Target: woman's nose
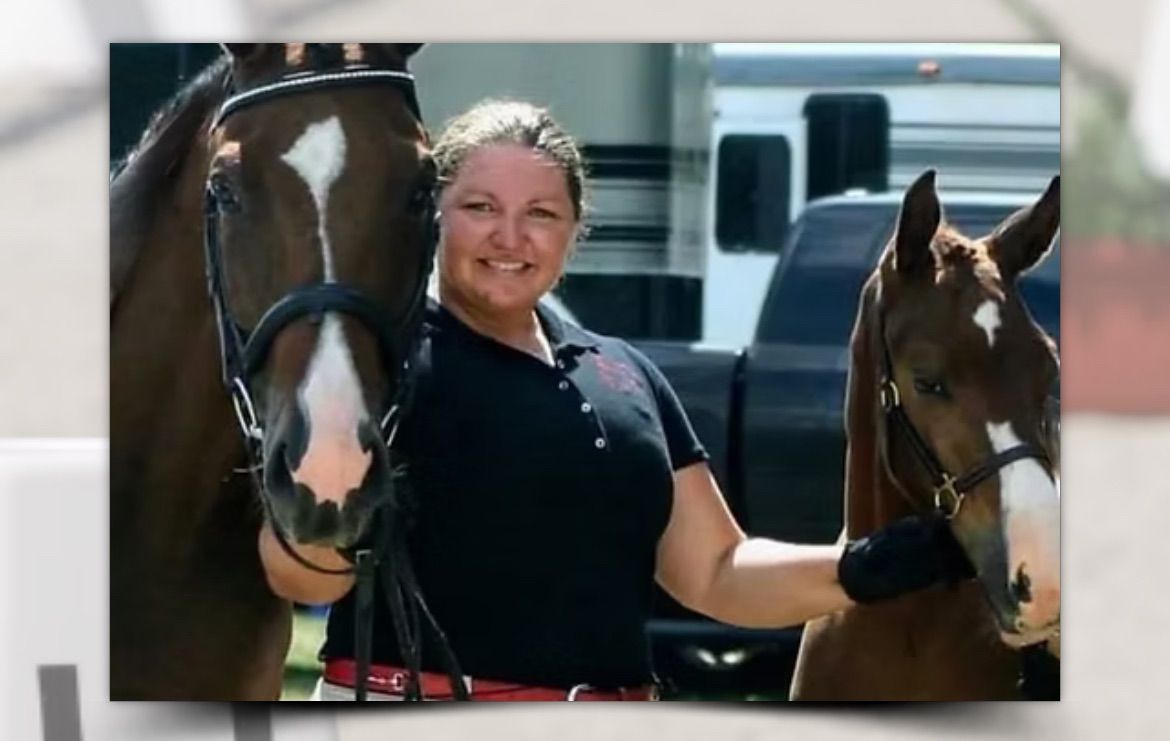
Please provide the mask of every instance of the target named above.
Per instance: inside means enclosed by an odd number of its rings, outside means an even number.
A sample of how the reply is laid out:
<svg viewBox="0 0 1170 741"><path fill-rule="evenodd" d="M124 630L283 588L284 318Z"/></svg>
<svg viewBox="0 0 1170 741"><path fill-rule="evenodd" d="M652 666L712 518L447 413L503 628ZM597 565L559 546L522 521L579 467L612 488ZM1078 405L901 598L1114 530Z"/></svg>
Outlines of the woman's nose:
<svg viewBox="0 0 1170 741"><path fill-rule="evenodd" d="M497 221L494 242L498 248L511 251L521 248L524 237L524 226L521 217L505 214Z"/></svg>

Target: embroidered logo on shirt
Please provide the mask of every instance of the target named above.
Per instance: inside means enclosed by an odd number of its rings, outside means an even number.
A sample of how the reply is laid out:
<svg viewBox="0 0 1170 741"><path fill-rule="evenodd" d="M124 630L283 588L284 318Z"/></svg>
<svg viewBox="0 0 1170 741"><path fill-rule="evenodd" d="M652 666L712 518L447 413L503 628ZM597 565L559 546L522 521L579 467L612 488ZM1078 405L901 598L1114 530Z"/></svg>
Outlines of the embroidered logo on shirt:
<svg viewBox="0 0 1170 741"><path fill-rule="evenodd" d="M591 358L597 371L599 378L607 387L628 393L635 393L644 390L644 383L638 372L631 366L620 361L605 358L594 354Z"/></svg>

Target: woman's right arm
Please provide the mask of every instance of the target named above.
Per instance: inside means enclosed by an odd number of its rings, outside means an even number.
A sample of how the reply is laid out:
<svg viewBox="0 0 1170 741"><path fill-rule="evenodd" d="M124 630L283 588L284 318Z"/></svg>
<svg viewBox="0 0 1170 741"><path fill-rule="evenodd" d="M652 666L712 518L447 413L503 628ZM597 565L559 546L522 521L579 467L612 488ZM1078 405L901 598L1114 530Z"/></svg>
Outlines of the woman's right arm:
<svg viewBox="0 0 1170 741"><path fill-rule="evenodd" d="M259 552L269 586L277 596L303 604L315 605L335 603L350 590L354 582L353 574L340 575L324 574L305 568L286 553L272 531L270 524L266 521L260 530L258 542ZM334 549L329 547L297 544L290 543L297 553L311 563L325 569L344 569L353 566Z"/></svg>

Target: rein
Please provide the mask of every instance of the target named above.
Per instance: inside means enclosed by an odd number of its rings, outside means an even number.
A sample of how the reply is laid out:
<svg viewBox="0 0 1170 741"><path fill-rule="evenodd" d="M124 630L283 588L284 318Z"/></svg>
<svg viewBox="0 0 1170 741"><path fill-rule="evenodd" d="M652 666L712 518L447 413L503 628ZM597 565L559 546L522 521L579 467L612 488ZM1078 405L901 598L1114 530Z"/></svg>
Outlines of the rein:
<svg viewBox="0 0 1170 741"><path fill-rule="evenodd" d="M455 699L469 699L460 668L445 635L423 599L406 546L406 527L401 501L393 495L378 514L372 546L354 551L351 568L323 568L298 554L278 523L262 482L264 428L255 410L249 383L262 366L276 335L292 322L307 317L320 320L327 312L343 313L356 319L376 337L383 366L394 382L394 390L385 403L379 429L386 448L374 453L389 456L401 421L409 409L420 362L424 362L430 346L423 336L425 294L437 241L435 196L432 187L419 188L410 204L423 224L424 255L406 314L393 322L384 305L351 287L337 283L319 283L293 289L265 311L254 328L246 329L235 320L228 303L219 227L220 218L239 206L219 193L209 179L204 194L204 251L207 288L217 326L222 379L233 405L249 461L248 468L274 534L283 551L304 568L328 575L355 575L356 589L355 631L356 700L366 701L373 628L375 580L380 576L397 638L409 674L405 695L407 700L421 700L421 622L424 618L435 637ZM217 128L233 113L273 98L340 86L388 84L401 89L414 116L421 121L412 75L406 72L355 66L338 71L297 73L229 96L212 119L210 130ZM393 474L387 485L394 488Z"/></svg>

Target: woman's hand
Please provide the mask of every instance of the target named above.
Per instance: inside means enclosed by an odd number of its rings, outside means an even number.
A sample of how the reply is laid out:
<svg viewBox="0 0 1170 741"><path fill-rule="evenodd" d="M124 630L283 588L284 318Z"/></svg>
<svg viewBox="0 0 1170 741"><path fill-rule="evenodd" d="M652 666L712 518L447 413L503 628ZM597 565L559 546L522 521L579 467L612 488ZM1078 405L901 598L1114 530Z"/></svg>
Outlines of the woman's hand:
<svg viewBox="0 0 1170 741"><path fill-rule="evenodd" d="M953 582L971 578L976 574L963 550L954 537L946 520L941 515L913 515L894 522L868 535L846 544L838 569L838 580L846 593L854 602L867 603L887 599L924 588L940 582Z"/></svg>
<svg viewBox="0 0 1170 741"><path fill-rule="evenodd" d="M346 594L354 583L354 575L331 575L312 571L299 564L284 551L271 529L270 523L265 521L259 533L258 546L261 560L270 589L279 597L303 604L331 604ZM297 553L313 564L330 569L346 569L352 565L336 550L329 547L289 543Z"/></svg>

